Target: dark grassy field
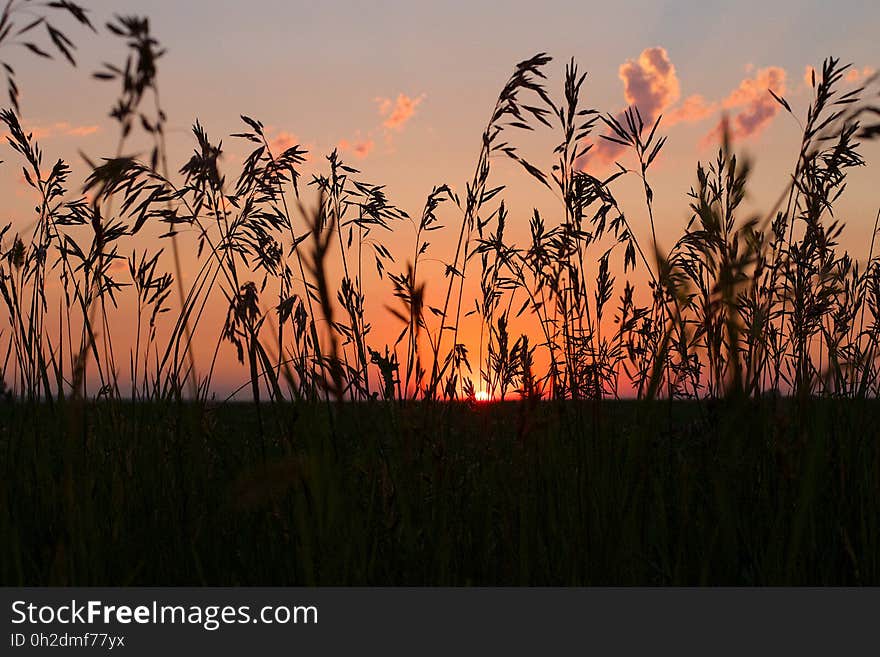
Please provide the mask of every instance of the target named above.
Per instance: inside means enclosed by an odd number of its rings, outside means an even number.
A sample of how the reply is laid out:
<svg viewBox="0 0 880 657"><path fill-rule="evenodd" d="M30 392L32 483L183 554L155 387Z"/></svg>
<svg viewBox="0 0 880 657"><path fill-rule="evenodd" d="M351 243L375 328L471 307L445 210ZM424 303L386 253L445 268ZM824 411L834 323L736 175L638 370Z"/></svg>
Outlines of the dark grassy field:
<svg viewBox="0 0 880 657"><path fill-rule="evenodd" d="M3 482L0 488L0 576L3 585L239 585L377 585L880 584L880 406L877 402L768 400L711 404L654 402L456 404L363 404L266 406L257 418L255 405L61 405L8 404L1 409Z"/></svg>

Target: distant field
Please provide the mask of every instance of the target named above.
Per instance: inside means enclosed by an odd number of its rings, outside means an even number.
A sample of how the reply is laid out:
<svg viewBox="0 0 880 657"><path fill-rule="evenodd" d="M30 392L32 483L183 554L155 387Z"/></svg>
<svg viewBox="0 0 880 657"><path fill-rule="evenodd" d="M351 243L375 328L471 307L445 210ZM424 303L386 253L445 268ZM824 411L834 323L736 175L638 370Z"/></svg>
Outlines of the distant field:
<svg viewBox="0 0 880 657"><path fill-rule="evenodd" d="M266 406L258 418L254 404L228 405L209 410L201 405L5 405L0 410L3 480L0 490L0 579L4 585L360 584L385 585L774 584L880 584L880 404L873 401L774 401L712 404L652 402L457 404L363 404Z"/></svg>

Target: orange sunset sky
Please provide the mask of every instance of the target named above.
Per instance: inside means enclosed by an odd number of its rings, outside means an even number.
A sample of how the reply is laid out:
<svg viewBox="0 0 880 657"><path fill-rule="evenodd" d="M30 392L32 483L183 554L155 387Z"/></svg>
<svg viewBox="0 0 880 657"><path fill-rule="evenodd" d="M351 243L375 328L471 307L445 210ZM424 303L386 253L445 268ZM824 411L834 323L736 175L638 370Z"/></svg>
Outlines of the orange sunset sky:
<svg viewBox="0 0 880 657"><path fill-rule="evenodd" d="M305 175L320 169L333 148L369 182L385 184L390 201L417 217L432 186L447 183L463 196L479 150L482 131L498 93L517 62L541 51L554 56L548 88L559 97L565 63L571 56L589 73L582 97L586 106L614 114L635 103L646 120L664 116L660 131L670 139L652 172L659 245L670 245L689 218L687 192L694 183L696 161L712 158L722 115L727 115L737 150L755 159L748 207L766 211L785 186L797 155L801 128L766 91L772 88L802 117L811 98L810 69L830 54L854 65L845 82L855 88L869 80L880 63L876 40L880 4L873 2L563 2L313 2L197 0L182 2L84 0L97 27L116 14L142 14L151 17L153 32L168 51L159 63L159 86L168 121L169 157L176 171L194 147L189 126L197 118L215 140L223 139L225 173L234 180L249 145L228 135L241 131L240 113L262 120L278 149L300 143L311 152ZM78 67L39 59L9 47L3 56L17 68L23 124L40 140L46 163L60 157L73 164L76 182L86 173L79 151L94 159L114 154L119 130L108 115L118 87L91 78L102 62L122 59L124 45L100 29L98 36L71 24L66 32L77 45ZM836 215L848 224L841 244L863 258L880 201L874 163L880 152L874 144L863 150L869 165L853 173ZM509 185L504 197L510 209L511 236L525 237L533 207L545 208L549 218L559 203L510 161L494 162L493 182ZM4 144L0 172L4 219L23 232L32 222L33 191L25 186L16 154ZM400 327L383 306L392 302L389 284L369 276L366 313L373 324L372 343L377 347L395 339ZM636 230L649 231L639 179L630 175L613 187ZM559 136L546 131L515 137L526 156L546 166ZM247 376L235 361L233 347L224 344L215 386L221 394L236 388ZM196 344L199 361L211 358L226 311L222 304L215 305ZM600 140L584 166L600 174L633 157ZM450 258L457 230L437 239L424 275L440 289L444 258ZM392 234L377 236L403 263L412 250L414 231L405 224ZM125 301L114 315L114 338L124 343L132 334ZM158 245L159 227L141 234L123 250ZM137 134L126 144L127 154L137 154L147 143ZM193 275L194 261L184 248L184 276ZM460 215L445 209L444 223L456 227ZM304 201L314 203L313 190L304 188Z"/></svg>

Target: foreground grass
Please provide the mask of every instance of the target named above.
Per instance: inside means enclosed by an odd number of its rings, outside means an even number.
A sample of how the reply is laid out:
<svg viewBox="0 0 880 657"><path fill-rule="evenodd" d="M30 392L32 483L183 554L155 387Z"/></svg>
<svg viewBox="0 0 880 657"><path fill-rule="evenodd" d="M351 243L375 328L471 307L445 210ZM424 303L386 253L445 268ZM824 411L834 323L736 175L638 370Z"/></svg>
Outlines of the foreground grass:
<svg viewBox="0 0 880 657"><path fill-rule="evenodd" d="M0 410L3 480L0 490L0 578L5 585L362 584L464 585L697 584L880 584L880 406L875 402L770 400L712 405L659 402L459 404L266 406L228 405L212 409L197 405L5 405Z"/></svg>

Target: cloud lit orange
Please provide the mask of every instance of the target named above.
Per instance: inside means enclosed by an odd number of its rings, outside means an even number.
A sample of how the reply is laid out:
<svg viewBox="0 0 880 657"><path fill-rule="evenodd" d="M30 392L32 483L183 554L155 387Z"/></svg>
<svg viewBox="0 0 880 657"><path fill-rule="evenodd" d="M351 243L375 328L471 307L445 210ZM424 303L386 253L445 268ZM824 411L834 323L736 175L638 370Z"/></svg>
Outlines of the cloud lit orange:
<svg viewBox="0 0 880 657"><path fill-rule="evenodd" d="M872 67L866 66L861 69L853 68L848 71L845 77L845 80L850 83L857 83L862 82L875 75L876 71Z"/></svg>
<svg viewBox="0 0 880 657"><path fill-rule="evenodd" d="M759 135L780 111L781 106L768 91L772 91L780 97L786 93L786 71L780 67L772 66L757 71L754 77L744 79L728 96L722 103L722 107L731 113L728 120L729 134L732 139L743 139ZM710 143L720 138L724 129L724 119L722 119L704 139L704 143Z"/></svg>
<svg viewBox="0 0 880 657"><path fill-rule="evenodd" d="M637 60L627 60L619 69L619 76L624 85L624 96L628 105L636 107L647 125L652 123L680 98L680 84L674 67L665 48L661 47L653 47L643 50ZM613 161L624 150L621 145L605 140L596 142L591 154L603 162ZM618 121L623 121L623 112L616 116Z"/></svg>
<svg viewBox="0 0 880 657"><path fill-rule="evenodd" d="M286 131L281 131L271 140L270 144L276 152L282 152L298 144L299 142L298 138L293 134Z"/></svg>
<svg viewBox="0 0 880 657"><path fill-rule="evenodd" d="M695 122L700 121L708 117L716 111L719 105L715 102L707 101L701 94L695 94L685 99L680 105L672 110L667 116L665 120L666 127L683 122Z"/></svg>
<svg viewBox="0 0 880 657"><path fill-rule="evenodd" d="M101 129L96 125L73 125L65 121L49 124L25 125L25 130L32 135L38 141L60 136L68 136L83 137L95 134ZM3 133L0 137L5 138L8 133Z"/></svg>
<svg viewBox="0 0 880 657"><path fill-rule="evenodd" d="M384 117L383 126L387 129L400 131L414 115L417 108L425 98L424 94L414 98L408 96L400 92L394 102L387 98L383 98L377 99L379 103L379 114Z"/></svg>
<svg viewBox="0 0 880 657"><path fill-rule="evenodd" d="M367 139L351 142L345 139L341 140L340 141L337 146L341 151L351 151L358 159L365 159L373 149L375 145L374 139Z"/></svg>

